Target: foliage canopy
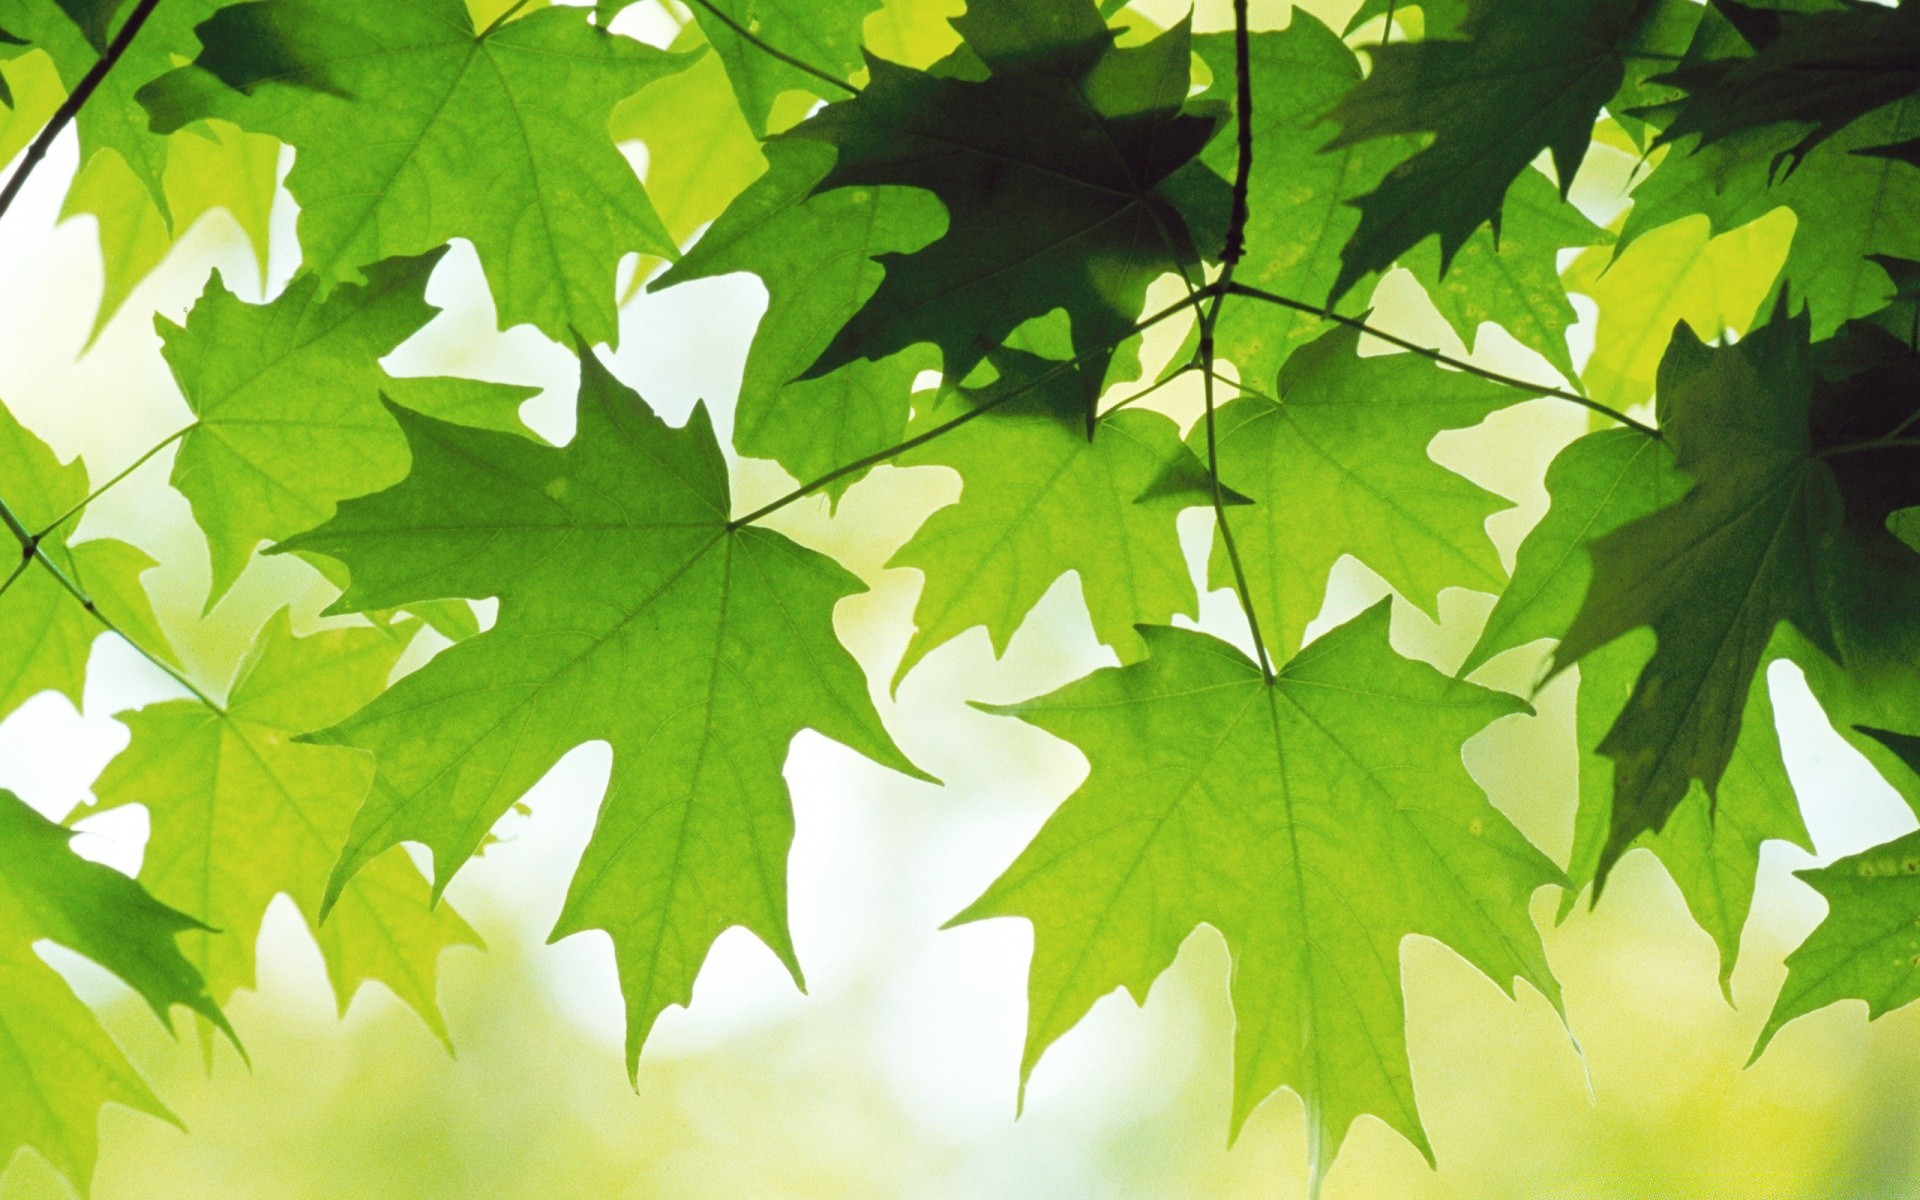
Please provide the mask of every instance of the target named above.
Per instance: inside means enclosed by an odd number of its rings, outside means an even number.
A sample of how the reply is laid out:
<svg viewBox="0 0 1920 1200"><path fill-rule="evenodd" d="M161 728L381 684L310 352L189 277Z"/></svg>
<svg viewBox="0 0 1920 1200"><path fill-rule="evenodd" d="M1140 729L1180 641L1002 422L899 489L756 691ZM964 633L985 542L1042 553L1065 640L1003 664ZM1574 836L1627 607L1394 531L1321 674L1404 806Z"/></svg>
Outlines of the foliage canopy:
<svg viewBox="0 0 1920 1200"><path fill-rule="evenodd" d="M1070 573L1113 664L1041 697L995 707L1073 744L1090 773L960 921L1019 916L1035 929L1023 1074L1106 993L1143 997L1197 926L1218 929L1233 957L1234 1129L1280 1087L1304 1100L1316 1182L1357 1116L1376 1116L1434 1158L1414 1097L1399 952L1410 933L1435 938L1511 993L1517 980L1562 1003L1529 902L1557 888L1564 915L1635 846L1660 857L1732 971L1764 841L1810 842L1778 745L1765 668L1793 661L1836 726L1920 810L1920 7L1831 0L1367 0L1343 34L1298 9L1283 28L1195 31L1095 0L973 0L942 35L877 52L868 17L909 18L917 0L653 0L680 28L667 46L628 35L632 5L381 0L0 0L0 143L19 156L0 213L69 126L81 153L66 207L99 219L107 280L96 332L204 211L230 211L266 262L275 186L297 203L298 270L271 300L246 301L216 273L185 317L155 324L192 422L99 486L0 406L0 516L20 550L0 579L0 718L47 690L79 704L94 640L123 638L181 693L122 716L131 739L71 819L138 804L152 825L138 882L75 856L62 827L0 793L0 1167L24 1146L86 1188L104 1102L168 1114L35 947L58 944L117 974L167 1020L177 1004L237 1041L218 1005L254 982L254 942L268 904L291 896L320 946L339 1002L378 981L445 1038L435 991L440 952L480 939L439 894L543 773L584 741L612 746L613 774L553 936L606 931L625 998L631 1073L662 1010L686 1002L714 939L741 925L803 978L787 922L788 748L805 728L923 780L884 723L886 689L840 644L834 608L867 586L848 566L766 524L796 501L841 498L878 465L944 467L960 487L891 558L925 579L891 682L975 626L1000 654L1045 592ZM322 621L279 610L228 677L179 652L144 588L145 550L77 532L92 500L165 452L211 558L209 611L267 554L291 555L338 590ZM767 291L731 424L734 454L778 463L792 489L751 508L705 404L675 428L606 365L633 294L744 271ZM1846 998L1881 1012L1920 997L1919 833L1803 873L1831 912L1799 949L1755 1057L1787 1021ZM578 354L577 430L555 446L520 421L530 389L460 376L398 377L382 363L435 315L425 289L455 240L475 252L502 329L525 325ZM1529 719L1531 689L1578 671L1576 836L1564 866L1529 841L1468 774L1461 747L1496 721ZM1591 423L1543 471L1547 509L1507 561L1488 530L1510 501L1443 463L1440 442L1526 405L1583 406ZM1465 662L1432 665L1395 649L1387 600L1336 621L1329 580L1349 558L1430 617L1451 589L1491 598ZM1369 306L1410 285L1470 352L1503 337L1536 365L1519 378L1388 329ZM1582 193L1595 147L1636 158L1628 205ZM1207 591L1231 592L1239 622L1198 621Z"/></svg>

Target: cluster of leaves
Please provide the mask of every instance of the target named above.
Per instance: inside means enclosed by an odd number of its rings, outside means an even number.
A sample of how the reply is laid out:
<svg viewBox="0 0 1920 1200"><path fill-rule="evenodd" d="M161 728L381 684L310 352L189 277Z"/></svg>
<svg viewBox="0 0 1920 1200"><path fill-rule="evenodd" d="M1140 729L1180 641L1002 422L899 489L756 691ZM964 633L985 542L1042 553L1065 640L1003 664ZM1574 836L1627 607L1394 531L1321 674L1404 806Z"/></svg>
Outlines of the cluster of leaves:
<svg viewBox="0 0 1920 1200"><path fill-rule="evenodd" d="M1395 1127L1430 1157L1407 1062L1398 947L1425 933L1501 983L1560 998L1527 904L1542 886L1575 898L1635 846L1659 855L1732 970L1763 840L1808 841L1777 745L1764 668L1793 660L1836 725L1920 809L1920 102L1920 9L1820 0L1367 0L1344 36L1297 9L1285 29L1193 34L1085 0L973 0L948 29L912 0L694 0L670 49L613 32L623 0L587 7L407 0L0 0L7 151L28 149L0 207L71 119L82 155L66 208L98 217L106 257L102 324L203 212L230 211L262 252L284 147L302 267L276 299L248 304L215 276L182 324L159 321L164 356L194 417L162 449L210 549L214 606L264 547L301 556L341 589L326 628L302 635L279 613L223 688L180 663L142 588L143 552L73 531L100 490L0 409L0 512L22 551L0 590L0 716L49 688L78 703L90 644L111 631L174 677L188 695L124 715L132 737L78 815L141 804L153 817L140 886L72 856L61 830L0 793L0 1072L0 1163L26 1145L84 1184L104 1101L165 1111L31 947L54 941L224 1029L217 1003L253 982L253 944L267 903L287 893L314 930L341 1001L377 980L441 1030L433 989L440 952L479 940L438 893L560 755L595 738L613 746L613 775L554 935L609 933L627 1006L630 1072L659 1013L684 1002L713 939L744 925L801 976L786 922L787 747L807 727L911 775L831 617L861 581L763 522L803 496L838 497L881 462L949 468L962 488L895 556L925 578L896 682L931 650L980 625L1000 652L1044 592L1070 572L1115 666L1005 710L1078 746L1091 774L961 921L1018 915L1036 930L1024 1070L1116 987L1140 999L1197 925L1216 927L1234 956L1234 1128L1281 1086L1304 1097L1317 1172L1363 1112ZM705 407L675 429L603 366L592 347L617 342L625 257L639 288L751 271L768 292L733 418L735 448L801 480L787 496L742 514ZM1807 873L1832 910L1800 950L1756 1053L1787 1020L1847 997L1882 1011L1920 995L1920 834ZM578 349L578 432L554 447L519 424L528 390L468 379L393 377L380 361L427 322L426 281L453 238L474 248L500 317ZM1461 744L1528 702L1464 678L1503 654L1579 674L1580 812L1564 868L1530 844L1465 771ZM1485 524L1506 502L1432 459L1433 439L1535 398L1587 406L1595 421L1546 471L1551 506L1506 569ZM1450 587L1499 597L1456 675L1394 651L1385 603L1312 638L1336 562L1351 555L1429 614ZM1528 384L1371 328L1367 297L1403 268L1468 346L1492 323L1563 379ZM1609 231L1566 200L1594 139L1645 156L1631 206ZM1198 615L1199 588L1175 527L1194 508L1214 523L1204 586L1234 591L1246 621L1240 645L1171 621ZM1759 289L1679 311L1661 300L1719 253L1767 263ZM1143 380L1142 335L1164 321L1193 328L1179 360ZM1571 353L1572 288L1602 302L1592 354ZM1191 376L1205 399L1189 429L1153 393ZM394 682L401 656L427 626L452 645ZM1792 241L1771 261L1750 242L1785 209ZM1171 277L1184 298L1149 313L1149 288ZM619 145L647 146L645 186ZM484 632L467 600L499 600ZM398 846L431 852L426 879Z"/></svg>

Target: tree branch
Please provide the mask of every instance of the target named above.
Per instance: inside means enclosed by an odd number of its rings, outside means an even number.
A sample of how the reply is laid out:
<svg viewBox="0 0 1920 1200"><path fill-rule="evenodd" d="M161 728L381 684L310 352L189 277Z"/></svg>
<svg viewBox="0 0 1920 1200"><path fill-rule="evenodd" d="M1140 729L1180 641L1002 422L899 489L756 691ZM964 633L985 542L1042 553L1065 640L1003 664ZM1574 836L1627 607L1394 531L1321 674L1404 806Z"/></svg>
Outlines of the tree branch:
<svg viewBox="0 0 1920 1200"><path fill-rule="evenodd" d="M60 106L26 151L19 166L0 192L0 217L4 216L28 179L59 135L72 121L125 53L161 0L139 0L104 53Z"/></svg>
<svg viewBox="0 0 1920 1200"><path fill-rule="evenodd" d="M146 451L127 467L87 495L34 535L35 539L42 539L81 512L102 495L121 482L163 450L180 439L197 426L197 422L175 432Z"/></svg>
<svg viewBox="0 0 1920 1200"><path fill-rule="evenodd" d="M850 96L860 95L860 88L769 44L708 0L690 0L713 15L743 40L768 55L810 76L845 92Z"/></svg>
<svg viewBox="0 0 1920 1200"><path fill-rule="evenodd" d="M1270 685L1275 679L1274 668L1259 625L1242 560L1230 525L1219 470L1215 396L1216 326L1225 298L1235 287L1233 276L1245 250L1245 231L1249 216L1250 176L1254 151L1251 121L1253 101L1251 78L1248 0L1234 0L1237 158L1229 223L1222 250L1222 272L1214 285L1211 302L1200 318L1197 358L1203 374L1204 422L1207 445L1207 470L1216 524L1233 573L1236 593L1248 626L1262 675Z"/></svg>
<svg viewBox="0 0 1920 1200"><path fill-rule="evenodd" d="M1236 282L1228 282L1227 292L1313 315L1349 327L1436 362L1496 383L1534 394L1568 401L1604 415L1650 438L1661 439L1661 431L1611 407L1576 393L1552 386L1530 382L1484 368L1371 326L1363 320L1333 311L1324 306L1312 304Z"/></svg>
<svg viewBox="0 0 1920 1200"><path fill-rule="evenodd" d="M1080 364L1087 356L1108 350L1165 319L1189 308L1214 295L1214 287L1208 286L1137 322L1125 332L1071 359L1064 360L1023 384L1008 390L944 423L890 447L845 464L796 488L775 500L744 516L733 519L726 527L730 531L755 523L837 480L889 461L1021 396Z"/></svg>
<svg viewBox="0 0 1920 1200"><path fill-rule="evenodd" d="M151 664L165 674L213 712L224 716L226 711L182 673L128 635L103 613L83 588L44 552L39 535L29 533L9 505L0 499L0 523L15 536L21 548L21 564L6 581L9 587L28 563L36 562L47 571L64 590L107 631L116 635Z"/></svg>

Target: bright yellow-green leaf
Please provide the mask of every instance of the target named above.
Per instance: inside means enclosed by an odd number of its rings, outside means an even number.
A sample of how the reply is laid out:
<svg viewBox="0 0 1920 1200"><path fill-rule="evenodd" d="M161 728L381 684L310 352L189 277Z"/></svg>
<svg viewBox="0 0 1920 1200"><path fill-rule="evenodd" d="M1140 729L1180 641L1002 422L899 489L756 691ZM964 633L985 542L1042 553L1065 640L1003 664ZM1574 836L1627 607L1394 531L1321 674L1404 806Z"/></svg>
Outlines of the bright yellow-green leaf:
<svg viewBox="0 0 1920 1200"><path fill-rule="evenodd" d="M1598 306L1593 351L1581 376L1592 399L1625 411L1652 398L1656 373L1675 325L1683 321L1703 340L1715 340L1725 332L1744 333L1773 287L1787 255L1795 224L1791 210L1778 210L1715 237L1705 217L1684 218L1650 232L1619 251L1596 247L1577 258L1565 276L1567 290L1588 295Z"/></svg>
<svg viewBox="0 0 1920 1200"><path fill-rule="evenodd" d="M227 1024L198 974L176 945L176 937L202 928L196 921L157 902L133 881L107 867L80 859L67 845L73 833L39 815L10 792L0 791L0 1097L0 1165L25 1146L39 1153L86 1194L97 1152L99 1111L108 1101L166 1119L173 1119L89 1011L34 950L43 939L83 955L119 976L165 1021L173 1005L184 1005L224 1031Z"/></svg>
<svg viewBox="0 0 1920 1200"><path fill-rule="evenodd" d="M194 701L168 701L122 715L132 739L95 785L96 812L137 804L149 810L152 831L139 879L163 902L193 907L212 928L183 934L183 949L219 1001L255 984L255 944L266 908L281 893L290 896L318 940L342 1012L364 981L383 983L446 1039L435 993L436 969L442 949L481 943L471 927L447 905L430 906L428 883L401 851L390 852L372 863L341 891L324 925L318 920L329 874L375 775L372 757L352 750L298 743L295 739L345 717L380 693L417 623L330 630L295 638L284 610L270 620L235 680L222 713Z"/></svg>

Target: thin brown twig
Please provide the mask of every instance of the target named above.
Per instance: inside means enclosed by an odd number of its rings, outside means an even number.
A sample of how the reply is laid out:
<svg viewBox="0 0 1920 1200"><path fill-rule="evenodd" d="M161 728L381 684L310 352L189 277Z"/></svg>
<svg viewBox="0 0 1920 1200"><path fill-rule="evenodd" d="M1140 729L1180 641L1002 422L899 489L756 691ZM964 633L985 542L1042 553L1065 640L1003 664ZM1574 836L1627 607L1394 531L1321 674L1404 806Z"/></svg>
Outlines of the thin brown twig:
<svg viewBox="0 0 1920 1200"><path fill-rule="evenodd" d="M1658 439L1662 437L1661 431L1591 398L1554 386L1531 382L1485 368L1372 326L1363 320L1333 311L1323 305L1316 305L1236 282L1230 281L1224 290L1230 294L1243 296L1316 316L1353 329L1439 363L1484 379L1536 395L1565 400L1602 414L1646 436Z"/></svg>
<svg viewBox="0 0 1920 1200"><path fill-rule="evenodd" d="M1234 0L1237 158L1229 223L1222 249L1222 271L1213 288L1212 300L1200 318L1197 360L1203 372L1204 424L1207 446L1207 469L1216 524L1233 573L1236 593L1250 632L1260 670L1269 685L1275 680L1274 667L1261 631L1248 580L1229 519L1219 470L1215 396L1216 326L1225 299L1235 286L1233 276L1245 249L1245 232L1249 217L1249 189L1254 150L1251 121L1253 107L1248 0Z"/></svg>
<svg viewBox="0 0 1920 1200"><path fill-rule="evenodd" d="M104 52L63 102L27 149L19 166L0 191L0 217L4 215L61 132L70 124L125 53L158 4L160 0L139 0Z"/></svg>
<svg viewBox="0 0 1920 1200"><path fill-rule="evenodd" d="M797 487L773 501L727 523L729 532L757 522L837 480L887 462L1023 395L1080 364L1088 357L1109 350L1148 328L1211 297L1214 289L1208 286L1137 322L1124 333L1052 367L1017 387L1012 388L942 424L887 448L848 463Z"/></svg>
<svg viewBox="0 0 1920 1200"><path fill-rule="evenodd" d="M746 27L708 0L690 0L713 15L738 36L764 53L810 76L845 92L850 96L858 96L862 90L857 86L767 43Z"/></svg>

